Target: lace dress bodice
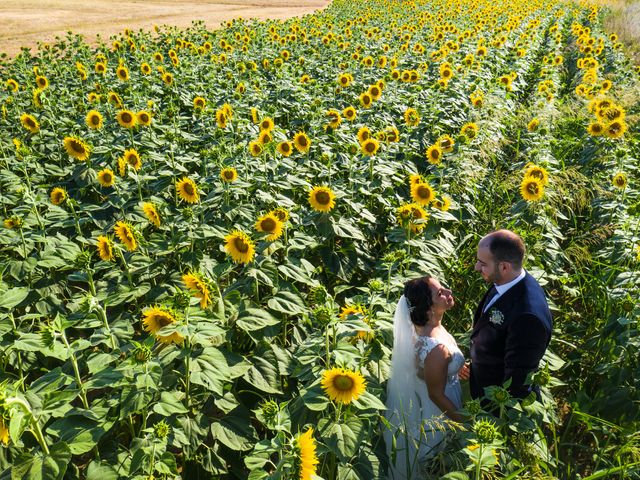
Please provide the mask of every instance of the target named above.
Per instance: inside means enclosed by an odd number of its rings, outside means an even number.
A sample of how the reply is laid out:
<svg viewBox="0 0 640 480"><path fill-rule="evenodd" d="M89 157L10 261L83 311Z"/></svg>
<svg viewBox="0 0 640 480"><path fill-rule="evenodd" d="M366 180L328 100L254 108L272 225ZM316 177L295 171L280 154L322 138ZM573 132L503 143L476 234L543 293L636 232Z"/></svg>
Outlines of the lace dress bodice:
<svg viewBox="0 0 640 480"><path fill-rule="evenodd" d="M453 339L449 341L444 341L428 336L416 336L415 344L415 349L417 368L417 373L421 380L424 380L423 369L425 366L425 360L427 356L437 345L442 344L446 346L452 356L447 369L447 386L452 385L459 384L458 372L464 364L464 356Z"/></svg>

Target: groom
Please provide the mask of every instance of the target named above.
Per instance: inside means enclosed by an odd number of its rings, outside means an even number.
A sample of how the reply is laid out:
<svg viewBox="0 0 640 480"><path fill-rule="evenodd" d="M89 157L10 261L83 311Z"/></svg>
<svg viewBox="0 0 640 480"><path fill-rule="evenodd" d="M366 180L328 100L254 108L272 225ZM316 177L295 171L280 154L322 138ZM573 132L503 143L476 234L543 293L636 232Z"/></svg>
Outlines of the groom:
<svg viewBox="0 0 640 480"><path fill-rule="evenodd" d="M475 269L491 287L482 300L475 313L471 341L471 358L470 387L472 398L483 398L485 387L495 385L499 386L510 379L509 391L513 397L525 398L532 389L524 383L528 374L536 369L550 341L552 322L551 314L543 290L536 280L522 268L525 251L524 243L518 235L508 230L498 230L482 238L478 245Z"/></svg>

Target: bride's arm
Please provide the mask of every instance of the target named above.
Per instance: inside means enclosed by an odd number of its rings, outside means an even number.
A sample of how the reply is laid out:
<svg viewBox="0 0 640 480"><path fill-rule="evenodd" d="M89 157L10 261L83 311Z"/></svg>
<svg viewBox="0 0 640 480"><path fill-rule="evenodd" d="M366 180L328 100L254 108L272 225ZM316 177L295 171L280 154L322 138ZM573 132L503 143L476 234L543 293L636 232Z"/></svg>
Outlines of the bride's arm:
<svg viewBox="0 0 640 480"><path fill-rule="evenodd" d="M445 394L448 364L450 359L450 353L444 345L440 344L433 348L426 357L423 370L424 378L427 386L429 397L440 409L446 415L451 419L458 422L462 422L465 418L457 412L457 408Z"/></svg>

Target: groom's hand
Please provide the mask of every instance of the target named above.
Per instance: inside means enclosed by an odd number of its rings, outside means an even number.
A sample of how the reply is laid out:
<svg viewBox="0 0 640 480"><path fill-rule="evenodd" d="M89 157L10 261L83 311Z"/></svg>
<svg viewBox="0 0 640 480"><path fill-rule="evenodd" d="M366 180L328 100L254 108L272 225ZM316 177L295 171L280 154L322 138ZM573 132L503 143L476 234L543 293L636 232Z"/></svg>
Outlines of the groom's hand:
<svg viewBox="0 0 640 480"><path fill-rule="evenodd" d="M470 364L471 363L467 362L461 368L458 373L458 376L460 380L469 380L470 376Z"/></svg>

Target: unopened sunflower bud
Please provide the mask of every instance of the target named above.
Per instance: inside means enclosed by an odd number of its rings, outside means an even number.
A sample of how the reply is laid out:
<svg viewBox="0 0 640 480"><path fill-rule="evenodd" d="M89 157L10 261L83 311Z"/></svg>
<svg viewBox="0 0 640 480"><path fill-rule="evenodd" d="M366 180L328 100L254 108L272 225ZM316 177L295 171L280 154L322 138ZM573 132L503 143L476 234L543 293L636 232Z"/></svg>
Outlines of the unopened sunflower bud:
<svg viewBox="0 0 640 480"><path fill-rule="evenodd" d="M498 432L494 423L487 420L480 420L475 423L473 427L474 432L479 442L485 444L490 443L494 441L498 435Z"/></svg>
<svg viewBox="0 0 640 480"><path fill-rule="evenodd" d="M171 431L171 427L163 420L154 425L154 427L153 427L156 438L161 439L165 439L169 435Z"/></svg>

